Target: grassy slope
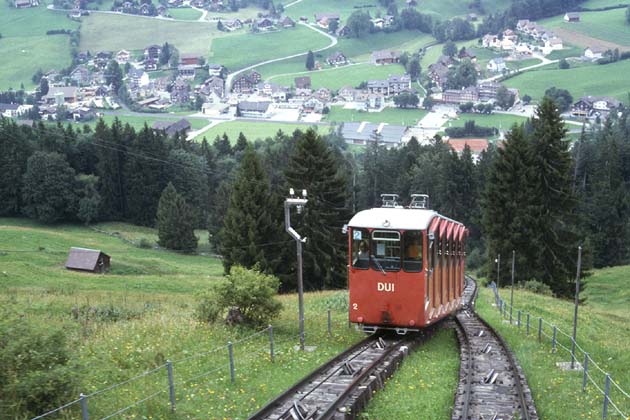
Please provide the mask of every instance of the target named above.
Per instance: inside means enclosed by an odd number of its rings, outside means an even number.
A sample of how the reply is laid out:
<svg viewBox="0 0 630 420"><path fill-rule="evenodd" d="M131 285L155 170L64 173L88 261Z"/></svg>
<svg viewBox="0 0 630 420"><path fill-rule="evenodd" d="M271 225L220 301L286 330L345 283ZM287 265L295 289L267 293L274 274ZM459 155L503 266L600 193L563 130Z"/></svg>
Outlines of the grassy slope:
<svg viewBox="0 0 630 420"><path fill-rule="evenodd" d="M600 95L612 96L626 102L629 89L626 75L630 73L630 61L628 60L607 65L595 65L565 70L560 70L556 68L548 68L526 72L503 82L509 87L519 88L521 96L528 94L536 100L540 100L544 94L545 90L553 86L566 89L576 98L586 95Z"/></svg>
<svg viewBox="0 0 630 420"><path fill-rule="evenodd" d="M582 7L589 8L599 8L603 7L616 6L620 4L628 4L628 2L623 0L589 0L581 4Z"/></svg>
<svg viewBox="0 0 630 420"><path fill-rule="evenodd" d="M328 45L330 41L325 37L314 31L298 25L296 28L269 33L260 33L256 34L244 33L218 39L213 42L210 61L223 64L232 71L263 61L317 49Z"/></svg>
<svg viewBox="0 0 630 420"><path fill-rule="evenodd" d="M625 20L625 9L615 9L611 10L598 12L585 12L581 13L581 22L569 24L563 21L563 15L540 21L543 26L551 28L562 28L568 30L585 34L592 37L626 46L630 46L630 31Z"/></svg>
<svg viewBox="0 0 630 420"><path fill-rule="evenodd" d="M380 112L374 113L345 109L336 106L331 108L331 112L326 117L326 121L338 122L365 121L379 123L384 122L384 123L404 125L414 125L428 113L426 111L417 109L413 110L393 108L386 108Z"/></svg>
<svg viewBox="0 0 630 420"><path fill-rule="evenodd" d="M0 250L45 250L32 252L0 252L0 306L13 313L21 315L43 328L64 328L70 343L71 363L78 365L74 370L82 385L76 392L88 393L126 379L163 363L166 358L176 361L204 352L205 356L174 364L178 418L244 418L298 379L362 336L347 329L347 305L344 297L333 293L311 293L305 298L307 345L317 345L316 351L297 355L293 347L297 343L296 296L281 296L285 308L279 320L274 321L276 346L276 364L271 364L266 355L268 340L266 333L241 343L237 341L253 333L251 329L232 329L219 325L208 326L197 322L193 316L199 294L222 274L222 266L219 260L210 257L182 255L165 251L137 248L117 238L74 225L42 226L24 219L0 219ZM141 398L166 387L166 372L161 370L144 378L89 400L90 417L100 418ZM98 247L112 255L112 272L107 275L93 275L67 271L63 267L69 246ZM163 393L127 413L128 417L163 418L168 416L168 393ZM99 224L100 229L119 232L130 239L155 238L155 230L119 224ZM236 383L230 385L226 344L228 340L235 341ZM94 312L89 318L81 315L77 321L72 317L73 307L79 309L90 307L107 311L101 320ZM326 335L326 311L333 308L333 337ZM185 383L180 382L215 368L213 373ZM75 411L67 418L76 418L81 416Z"/></svg>
<svg viewBox="0 0 630 420"><path fill-rule="evenodd" d="M200 11L190 8L170 8L168 11L172 18L176 19L196 21L203 15Z"/></svg>
<svg viewBox="0 0 630 420"><path fill-rule="evenodd" d="M69 40L68 35L61 35L47 36L45 31L53 29L74 29L78 28L78 23L72 21L63 14L46 10L46 4L42 3L39 7L26 9L16 9L9 6L9 2L3 1L0 5L0 32L2 36L0 40L0 56L4 57L0 66L0 89L19 88L22 82L28 88L33 86L31 76L40 68L44 71L52 69L60 70L71 63Z"/></svg>
<svg viewBox="0 0 630 420"><path fill-rule="evenodd" d="M562 372L554 365L558 361L569 361L571 356L562 349L553 355L549 338L544 338L545 342L540 345L536 339L536 329L539 315L568 334L572 332L573 303L516 290L514 296L514 307L532 313L532 334L526 338L524 326L520 331L514 326L501 322L496 309L491 306L493 299L490 290L483 290L477 303L479 312L504 335L525 370L541 418L558 419L563 418L601 418L602 399L590 384L586 393L581 393L582 372ZM584 294L588 300L579 310L577 342L626 391L630 388L630 372L627 368L630 363L630 355L627 350L630 345L630 297L627 288L627 279L630 267L626 266L594 271ZM613 390L612 398L627 414L630 410L630 401L622 399L618 391ZM591 366L591 374L603 389L604 376ZM559 342L570 349L570 340L558 332ZM553 329L544 323L544 333L551 337ZM509 300L509 291L505 288L501 294ZM579 360L583 360L583 353L578 353Z"/></svg>
<svg viewBox="0 0 630 420"><path fill-rule="evenodd" d="M167 41L178 48L183 53L194 53L207 55L215 38L225 36L225 34L216 30L216 25L200 22L177 22L132 16L94 13L90 16L83 18L81 33L81 49L93 51L104 50L116 51L122 49L132 50L143 49L150 44L162 44Z"/></svg>
<svg viewBox="0 0 630 420"><path fill-rule="evenodd" d="M218 134L220 136L226 133L232 143L235 143L241 131L249 141L254 141L257 139L265 139L269 137L274 137L278 130L282 130L285 133L291 133L297 129L306 130L310 126L307 124L296 124L268 122L236 121L224 122L213 127L196 138L195 140L201 141L205 137L208 141L212 142ZM317 128L321 133L327 133L330 128L321 126Z"/></svg>

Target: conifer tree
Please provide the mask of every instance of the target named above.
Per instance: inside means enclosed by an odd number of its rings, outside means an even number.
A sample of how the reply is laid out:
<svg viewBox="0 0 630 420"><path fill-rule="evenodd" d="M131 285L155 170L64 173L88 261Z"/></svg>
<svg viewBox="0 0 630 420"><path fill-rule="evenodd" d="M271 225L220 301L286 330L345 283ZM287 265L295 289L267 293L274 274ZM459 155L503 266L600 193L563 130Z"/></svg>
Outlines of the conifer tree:
<svg viewBox="0 0 630 420"><path fill-rule="evenodd" d="M257 264L261 270L268 273L272 272L276 262L274 258L275 253L272 248L260 245L272 242L277 237L278 227L272 217L270 199L268 178L256 153L252 147L248 145L242 160L234 182L224 220L224 224L220 234L224 268L227 274L233 265L238 265L249 268Z"/></svg>
<svg viewBox="0 0 630 420"><path fill-rule="evenodd" d="M311 71L312 70L315 68L315 61L313 52L310 49L307 54L305 66L307 70Z"/></svg>
<svg viewBox="0 0 630 420"><path fill-rule="evenodd" d="M552 99L545 97L531 122L532 130L531 136L532 172L530 182L532 189L532 195L535 199L533 213L535 217L531 234L536 256L528 264L536 269L535 277L549 285L554 293L563 296L569 296L573 293L572 280L575 274L576 256L578 241L574 231L575 219L574 211L576 203L573 187L573 163L568 148L568 141L563 138L567 132L558 110Z"/></svg>
<svg viewBox="0 0 630 420"><path fill-rule="evenodd" d="M184 197L179 194L171 182L169 183L162 193L159 200L157 211L158 244L163 247L175 250L190 252L194 251L197 247L198 239L194 234L194 227L192 220L190 209Z"/></svg>
<svg viewBox="0 0 630 420"><path fill-rule="evenodd" d="M498 149L498 154L493 162L486 181L486 188L483 200L483 223L487 254L487 272L490 278L496 281L496 272L493 259L500 253L505 260L515 250L517 259L516 266L519 280L530 280L532 273L531 268L536 246L533 227L535 220L533 213L534 209L532 201L533 191L529 183L532 177L532 157L522 126L514 126L507 134L503 149ZM509 274L508 270L502 270L500 284L506 284Z"/></svg>
<svg viewBox="0 0 630 420"><path fill-rule="evenodd" d="M340 229L349 220L347 179L341 170L340 163L335 157L329 147L313 129L309 129L300 137L291 156L286 173L287 184L299 191L306 189L308 193L308 203L301 215L295 215L292 222L303 237L309 238L303 248L304 262L304 283L306 288L313 289L343 287L346 281L345 270L347 248L345 238Z"/></svg>
<svg viewBox="0 0 630 420"><path fill-rule="evenodd" d="M26 170L28 157L32 152L26 136L23 135L13 120L6 118L0 118L0 175L0 198L0 215L3 216L20 214L21 204L22 177Z"/></svg>
<svg viewBox="0 0 630 420"><path fill-rule="evenodd" d="M94 136L94 142L98 151L97 173L99 178L98 191L101 198L101 207L100 214L103 220L122 220L125 216L127 211L126 192L126 183L124 177L124 168L127 158L126 152L128 143L125 139L129 139L136 135L132 129L124 134L119 120L116 117L110 129L101 118L97 123Z"/></svg>
<svg viewBox="0 0 630 420"><path fill-rule="evenodd" d="M224 133L223 136L217 136L215 139L213 144L217 157L221 158L222 157L228 156L232 154L232 150L229 139L226 133Z"/></svg>
<svg viewBox="0 0 630 420"><path fill-rule="evenodd" d="M133 223L145 226L153 226L156 219L156 214L159 198L164 187L166 153L165 140L163 132L152 130L145 124L144 128L138 133L133 143L124 168L127 194L128 216Z"/></svg>
<svg viewBox="0 0 630 420"><path fill-rule="evenodd" d="M236 143L232 150L235 152L239 152L244 151L247 147L248 143L247 139L244 134L240 132Z"/></svg>
<svg viewBox="0 0 630 420"><path fill-rule="evenodd" d="M176 189L186 200L192 213L193 223L195 227L203 227L207 221L208 211L208 168L205 158L183 150L178 149L170 152L168 158L169 164L166 168L168 179L172 182Z"/></svg>

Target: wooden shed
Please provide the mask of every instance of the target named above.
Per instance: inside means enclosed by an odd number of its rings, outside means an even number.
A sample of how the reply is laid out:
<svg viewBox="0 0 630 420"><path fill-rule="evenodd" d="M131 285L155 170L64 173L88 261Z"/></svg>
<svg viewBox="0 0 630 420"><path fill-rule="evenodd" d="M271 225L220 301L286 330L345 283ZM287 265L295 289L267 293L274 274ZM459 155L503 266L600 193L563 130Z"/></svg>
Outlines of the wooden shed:
<svg viewBox="0 0 630 420"><path fill-rule="evenodd" d="M73 247L70 250L65 266L67 269L80 271L84 271L96 273L103 273L108 271L110 267L110 256L99 250Z"/></svg>

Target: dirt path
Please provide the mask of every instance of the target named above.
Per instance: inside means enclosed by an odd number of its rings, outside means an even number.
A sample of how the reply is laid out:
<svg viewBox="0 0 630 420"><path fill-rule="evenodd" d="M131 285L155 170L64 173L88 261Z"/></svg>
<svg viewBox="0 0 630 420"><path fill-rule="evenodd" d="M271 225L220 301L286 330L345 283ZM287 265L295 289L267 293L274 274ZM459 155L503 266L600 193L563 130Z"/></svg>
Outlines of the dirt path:
<svg viewBox="0 0 630 420"><path fill-rule="evenodd" d="M564 40L568 42L585 48L588 47L600 47L613 50L617 48L621 51L630 51L630 47L592 37L585 34L573 31L563 28L553 28L553 31Z"/></svg>

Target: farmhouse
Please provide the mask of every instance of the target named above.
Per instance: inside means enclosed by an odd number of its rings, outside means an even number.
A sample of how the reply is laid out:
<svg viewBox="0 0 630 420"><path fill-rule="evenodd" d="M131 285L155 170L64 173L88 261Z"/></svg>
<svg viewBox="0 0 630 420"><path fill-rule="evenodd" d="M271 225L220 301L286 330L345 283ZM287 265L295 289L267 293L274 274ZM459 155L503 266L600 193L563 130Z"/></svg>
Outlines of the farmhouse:
<svg viewBox="0 0 630 420"><path fill-rule="evenodd" d="M271 19L267 18L260 18L262 19L258 19L255 23L254 26L260 30L269 30L273 28L274 24L274 23Z"/></svg>
<svg viewBox="0 0 630 420"><path fill-rule="evenodd" d="M383 123L378 124L365 122L347 122L343 124L341 133L346 142L351 144L366 145L378 141L379 144L384 145L388 148L398 147L402 144L404 135L406 134L408 128L405 126L391 125Z"/></svg>
<svg viewBox="0 0 630 420"><path fill-rule="evenodd" d="M602 58L605 51L605 48L599 47L600 46L596 46L592 47L587 47L584 51L584 57L586 58L594 61L599 59Z"/></svg>
<svg viewBox="0 0 630 420"><path fill-rule="evenodd" d="M607 116L609 112L620 107L621 102L613 98L604 96L583 96L575 103L573 105L571 109L571 115L578 117L589 117L593 115L603 117Z"/></svg>
<svg viewBox="0 0 630 420"><path fill-rule="evenodd" d="M374 51L372 54L372 63L377 65L382 64L390 64L399 63L401 54L399 51L387 50L381 50L379 51Z"/></svg>
<svg viewBox="0 0 630 420"><path fill-rule="evenodd" d="M131 58L131 54L129 51L125 50L120 50L116 55L116 61L120 64L124 64L128 62Z"/></svg>
<svg viewBox="0 0 630 420"><path fill-rule="evenodd" d="M441 63L437 63L429 65L429 76L433 82L437 87L441 89L446 82L448 77L449 68L445 65Z"/></svg>
<svg viewBox="0 0 630 420"><path fill-rule="evenodd" d="M152 128L155 130L163 130L168 136L172 136L178 133L186 135L187 131L191 129L191 125L189 121L185 119L182 119L178 121L157 121L153 124Z"/></svg>
<svg viewBox="0 0 630 420"><path fill-rule="evenodd" d="M147 47L146 47L143 52L145 59L151 59L156 60L158 59L161 52L161 47L158 45L151 45Z"/></svg>
<svg viewBox="0 0 630 420"><path fill-rule="evenodd" d="M73 103L77 101L79 96L79 88L70 86L68 87L56 87L54 86L49 88L49 92L42 99L43 102L49 104L62 105L66 103Z"/></svg>
<svg viewBox="0 0 630 420"><path fill-rule="evenodd" d="M232 90L237 93L252 93L257 84L262 80L260 73L253 71L252 72L240 75L234 81L232 85Z"/></svg>
<svg viewBox="0 0 630 420"><path fill-rule="evenodd" d="M580 22L580 14L576 12L569 12L565 14L563 19L564 19L565 22L575 23L576 22Z"/></svg>
<svg viewBox="0 0 630 420"><path fill-rule="evenodd" d="M348 60L346 56L340 51L336 51L336 52L328 57L326 61L329 65L334 66L339 66L348 64Z"/></svg>
<svg viewBox="0 0 630 420"><path fill-rule="evenodd" d="M215 95L219 98L223 98L225 91L225 83L223 79L219 77L214 76L205 80L203 84L198 88L198 93L203 96L208 97Z"/></svg>
<svg viewBox="0 0 630 420"><path fill-rule="evenodd" d="M329 27L329 23L333 20L339 21L341 16L337 13L329 13L325 12L327 13L318 13L314 14L316 23L321 27L326 29Z"/></svg>
<svg viewBox="0 0 630 420"><path fill-rule="evenodd" d="M76 67L70 74L70 78L79 86L89 84L90 80L91 73L86 66L81 65Z"/></svg>
<svg viewBox="0 0 630 420"><path fill-rule="evenodd" d="M501 72L507 69L507 67L503 58L502 57L498 57L490 60L487 65L487 70L491 71L492 72Z"/></svg>
<svg viewBox="0 0 630 420"><path fill-rule="evenodd" d="M279 24L284 28L291 28L295 27L296 24L294 20L287 16L284 16L284 17L280 19Z"/></svg>
<svg viewBox="0 0 630 420"><path fill-rule="evenodd" d="M172 103L182 104L190 101L190 87L187 83L180 79L176 79L172 86L170 94L170 99Z"/></svg>
<svg viewBox="0 0 630 420"><path fill-rule="evenodd" d="M35 0L15 0L13 4L15 8L24 8L35 7L39 5L39 1Z"/></svg>
<svg viewBox="0 0 630 420"><path fill-rule="evenodd" d="M128 73L128 83L131 88L135 88L139 87L143 88L149 85L150 81L149 75L141 69L137 69L131 68Z"/></svg>
<svg viewBox="0 0 630 420"><path fill-rule="evenodd" d="M71 270L82 271L96 273L103 273L109 270L110 266L110 256L99 250L89 249L84 248L72 247L69 252L69 254L65 264L65 268Z"/></svg>
<svg viewBox="0 0 630 420"><path fill-rule="evenodd" d="M223 25L224 29L229 32L239 29L243 28L243 22L239 19L229 19L231 20L220 21Z"/></svg>

